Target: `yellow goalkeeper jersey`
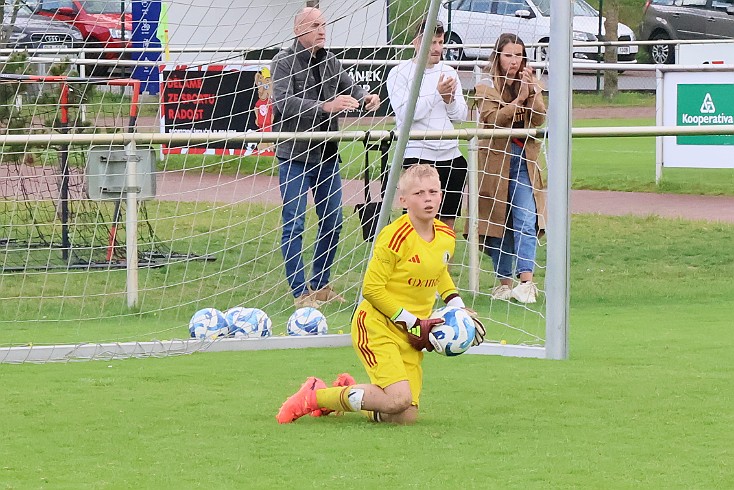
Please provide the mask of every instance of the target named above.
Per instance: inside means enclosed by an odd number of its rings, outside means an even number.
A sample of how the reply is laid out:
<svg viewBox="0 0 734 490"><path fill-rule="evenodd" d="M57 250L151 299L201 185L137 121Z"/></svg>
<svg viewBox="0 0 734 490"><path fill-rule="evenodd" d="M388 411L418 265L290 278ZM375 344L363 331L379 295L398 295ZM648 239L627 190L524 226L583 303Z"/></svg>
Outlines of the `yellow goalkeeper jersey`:
<svg viewBox="0 0 734 490"><path fill-rule="evenodd" d="M374 307L390 319L394 319L403 308L420 318L427 318L431 312L438 292L443 299L457 291L455 285L448 272L448 264L455 251L455 231L439 220L434 219L435 236L431 242L427 242L415 231L407 213L382 230L376 239L373 256L368 265L363 284L363 297Z"/></svg>

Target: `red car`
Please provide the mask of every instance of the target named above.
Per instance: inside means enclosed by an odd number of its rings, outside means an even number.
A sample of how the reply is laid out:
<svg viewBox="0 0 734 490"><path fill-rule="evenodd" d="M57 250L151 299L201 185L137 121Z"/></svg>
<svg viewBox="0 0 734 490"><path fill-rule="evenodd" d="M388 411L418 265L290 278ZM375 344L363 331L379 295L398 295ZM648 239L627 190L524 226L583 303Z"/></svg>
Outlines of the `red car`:
<svg viewBox="0 0 734 490"><path fill-rule="evenodd" d="M33 9L35 13L68 23L79 29L85 40L85 47L94 48L122 48L131 46L132 26L132 16L129 2L124 3L124 10L120 0L26 0L26 4ZM101 58L114 60L123 58L121 52L106 52L85 54L87 58ZM92 70L94 75L106 75L111 73L115 66L111 65L98 65ZM124 58L130 59L128 54Z"/></svg>

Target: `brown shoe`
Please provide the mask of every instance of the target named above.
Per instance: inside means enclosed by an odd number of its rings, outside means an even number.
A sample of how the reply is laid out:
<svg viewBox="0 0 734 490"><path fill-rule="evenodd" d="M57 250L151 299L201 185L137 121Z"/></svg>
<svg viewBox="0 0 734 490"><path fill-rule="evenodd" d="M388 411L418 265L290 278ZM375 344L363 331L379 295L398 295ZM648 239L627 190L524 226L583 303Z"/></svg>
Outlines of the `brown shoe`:
<svg viewBox="0 0 734 490"><path fill-rule="evenodd" d="M315 293L307 292L296 298L294 300L295 307L298 309L307 307L318 308L323 304L315 298Z"/></svg>
<svg viewBox="0 0 734 490"><path fill-rule="evenodd" d="M323 303L327 303L332 301L336 301L342 303L346 302L346 299L337 293L332 289L330 285L327 285L322 288L318 290L311 293L312 297L318 301Z"/></svg>

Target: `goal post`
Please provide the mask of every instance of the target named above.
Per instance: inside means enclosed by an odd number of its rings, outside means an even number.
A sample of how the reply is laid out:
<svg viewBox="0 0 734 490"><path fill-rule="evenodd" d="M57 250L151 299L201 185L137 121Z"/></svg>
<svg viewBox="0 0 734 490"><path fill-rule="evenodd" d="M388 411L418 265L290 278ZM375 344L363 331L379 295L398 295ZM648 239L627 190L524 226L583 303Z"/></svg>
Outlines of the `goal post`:
<svg viewBox="0 0 734 490"><path fill-rule="evenodd" d="M70 112L67 131L45 120L54 103L29 98L17 88L11 100L21 100L29 122L22 132L1 134L5 145L16 145L0 165L0 205L7 211L0 220L1 266L0 299L10 312L0 320L0 362L34 362L154 356L222 349L240 349L348 345L351 314L360 296L361 283L372 245L363 240L356 206L363 201L364 141L389 141L396 133L380 225L399 216L402 211L392 203L408 139L456 139L471 162L463 216L457 221L457 247L450 271L467 304L477 310L488 328L487 342L472 352L519 356L564 358L567 346L564 336L568 329L558 322L552 331L548 331L549 301L567 301L567 283L553 293L545 286L551 278L551 243L556 231L539 243L537 265L541 295L535 306L490 298L496 279L490 257L480 251L477 239L464 239L463 226L476 216L478 190L484 170L475 157L480 141L495 137L471 121L457 121L453 130L419 133L405 126L397 132L388 101L383 97L384 116L352 112L341 117L339 131L323 131L320 125L294 134L265 131L271 96L267 89L272 49L293 45L293 17L303 3L288 0L275 11L273 3L253 17L245 18L263 5L254 1L223 16L221 5L204 2L169 5L169 22L196 35L225 28L189 47L181 45L182 32L171 32L166 67L257 64L258 82L238 84L214 97L189 85L186 100L194 112L209 103L230 105L229 115L242 114L245 120L262 116L253 126L217 130L213 120L228 116L211 110L212 124L199 131L161 132L162 100L139 98L137 86L118 93L114 86L127 83L117 79L68 78L73 95L87 94ZM328 337L289 338L285 327L295 306L283 265L281 201L277 159L267 154L223 151L200 154L186 151L164 154L153 166L155 193L148 197L137 170L139 151L159 153L160 148L228 148L281 142L290 139L332 140L340 144L343 222L330 282L347 300L322 306L330 327ZM432 0L427 11L387 10L386 2L363 1L349 5L321 2L331 42L350 40L354 46L336 46L346 67L366 62L381 69L359 78L372 92L384 88L387 74L400 60L375 58L384 37L411 39L418 19L436 20L440 2ZM211 342L188 338L188 322L195 311L209 306L224 311L237 305L265 310L273 322L273 338L264 342L225 338ZM125 153L125 180L116 199L95 200L84 187L87 154L92 144ZM304 217L303 253L307 276L314 258L313 243L319 231L312 196ZM570 144L554 148L555 138L567 138L557 126L547 144L545 130L527 132L548 150L548 166L555 170L555 158L569 158ZM68 152L68 198L59 198L58 161ZM475 79L473 71L460 68L458 73L468 98ZM54 205L60 201L69 204L65 226ZM409 59L415 55L412 48L399 48L396 58ZM556 102L551 92L550 115L558 103L569 105L568 93ZM377 187L379 171L367 169ZM549 341L562 347L549 356ZM252 31L236 26L241 25L263 24ZM415 105L419 84L415 82L411 105ZM69 248L68 258L60 257L59 249ZM98 85L104 87L93 95L87 89ZM478 60L475 65L483 69L487 60ZM567 194L557 202L567 207ZM567 321L567 309L557 317ZM356 51L363 59L348 58Z"/></svg>
<svg viewBox="0 0 734 490"><path fill-rule="evenodd" d="M550 58L553 66L549 70L549 100L547 126L550 133L548 139L548 240L546 290L546 328L545 357L551 359L567 359L569 350L568 344L570 312L570 203L572 146L571 131L572 116L571 112L572 42L573 4L564 0L550 0L554 19L551 28Z"/></svg>

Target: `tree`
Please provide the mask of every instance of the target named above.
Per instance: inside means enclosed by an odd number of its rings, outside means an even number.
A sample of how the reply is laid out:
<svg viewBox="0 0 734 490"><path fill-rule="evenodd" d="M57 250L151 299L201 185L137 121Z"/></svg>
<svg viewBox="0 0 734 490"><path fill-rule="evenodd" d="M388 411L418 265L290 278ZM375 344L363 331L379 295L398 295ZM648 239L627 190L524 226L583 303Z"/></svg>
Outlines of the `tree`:
<svg viewBox="0 0 734 490"><path fill-rule="evenodd" d="M605 34L605 41L614 42L618 41L619 4L619 0L605 0L605 6L607 7L606 16L604 24ZM611 100L616 97L618 90L618 72L615 70L604 70L604 88L603 95L605 99ZM604 53L604 63L617 63L617 50L615 46L606 46Z"/></svg>

